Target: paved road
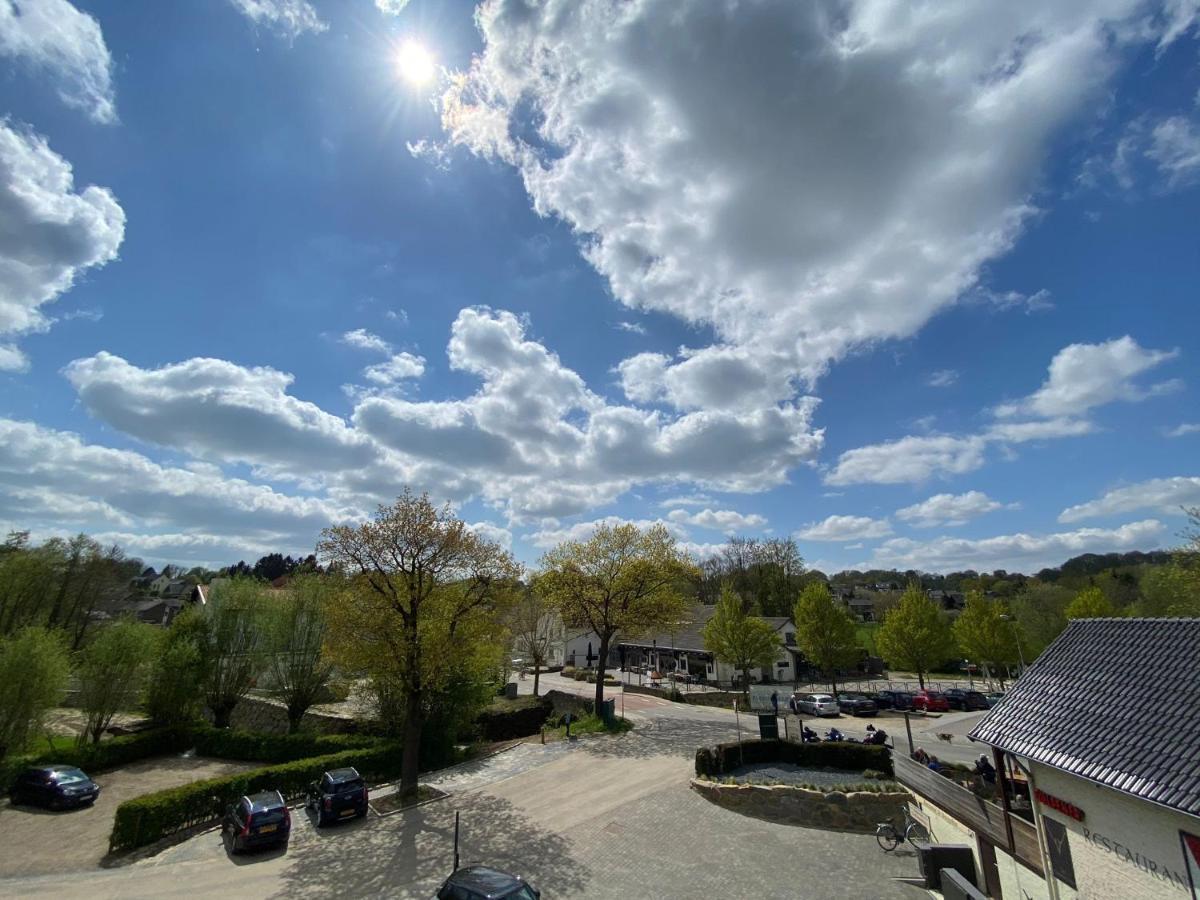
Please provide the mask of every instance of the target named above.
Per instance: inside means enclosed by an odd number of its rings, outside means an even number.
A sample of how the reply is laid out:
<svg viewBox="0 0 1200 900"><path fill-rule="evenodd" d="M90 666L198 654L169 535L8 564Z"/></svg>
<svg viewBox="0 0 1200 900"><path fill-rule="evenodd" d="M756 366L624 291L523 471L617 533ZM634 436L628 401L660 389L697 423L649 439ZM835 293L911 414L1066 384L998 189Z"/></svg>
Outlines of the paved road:
<svg viewBox="0 0 1200 900"><path fill-rule="evenodd" d="M318 832L299 814L288 853L228 857L217 833L207 833L124 869L0 881L0 896L95 897L255 896L261 898L316 894L353 897L430 897L451 867L454 812L462 814L462 862L488 862L526 875L548 898L681 897L917 898L927 894L893 879L917 873L913 857L880 852L873 837L770 824L733 813L710 804L689 788L695 747L736 738L736 721L730 711L670 703L659 698L626 696L626 713L638 727L621 737L594 736L572 743L522 745L492 758L438 774L436 781L450 798L401 813L343 824Z"/></svg>

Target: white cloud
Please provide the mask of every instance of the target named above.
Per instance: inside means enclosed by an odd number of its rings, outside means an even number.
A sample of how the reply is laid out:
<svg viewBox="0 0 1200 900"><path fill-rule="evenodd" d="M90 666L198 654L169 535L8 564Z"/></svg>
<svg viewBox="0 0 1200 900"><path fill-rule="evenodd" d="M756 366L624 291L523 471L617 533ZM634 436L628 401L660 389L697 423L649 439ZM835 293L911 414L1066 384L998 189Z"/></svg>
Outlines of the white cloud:
<svg viewBox="0 0 1200 900"><path fill-rule="evenodd" d="M935 475L950 474L962 474L976 470L984 464L986 441L979 437L958 437L943 435L929 436L907 436L894 441L852 449L841 454L834 469L825 476L825 483L833 485L846 485L863 483L894 484L925 481Z"/></svg>
<svg viewBox="0 0 1200 900"><path fill-rule="evenodd" d="M43 530L67 527L100 533L114 526L128 531L131 522L145 535L161 532L221 535L228 552L216 558L236 559L247 554L238 546L270 546L275 550L311 548L321 528L333 523L352 520L362 513L322 498L289 496L262 485L226 477L211 467L192 469L164 467L137 453L85 443L79 436L16 420L0 419L0 521Z"/></svg>
<svg viewBox="0 0 1200 900"><path fill-rule="evenodd" d="M581 522L565 527L554 527L541 529L530 534L527 539L536 547L547 549L566 541L585 541L591 538L597 528L602 526L613 527L625 524L632 524L643 530L655 525L663 525L676 539L684 539L688 534L676 524L658 519L650 520L646 519L632 520L616 516L608 516L602 518Z"/></svg>
<svg viewBox="0 0 1200 900"><path fill-rule="evenodd" d="M491 0L477 12L485 49L442 99L443 126L450 141L518 167L536 212L567 221L581 237L584 255L608 281L615 297L630 308L663 311L716 331L721 352L732 347L775 362L767 371L744 375L754 394L779 387L764 372L813 378L853 347L911 334L977 283L980 267L1010 249L1034 210L1029 198L1049 139L1103 89L1123 40L1157 41L1170 26L1162 21L1141 29L1107 27L1140 13L1140 3L1114 0L1103 7L1016 1L988 6L858 4L838 8L790 3L684 5L667 1L550 3L537 7ZM667 374L685 361L641 360L656 380L629 396L684 400Z"/></svg>
<svg viewBox="0 0 1200 900"><path fill-rule="evenodd" d="M1168 514L1180 514L1182 507L1200 507L1200 477L1180 477L1154 479L1111 490L1098 499L1066 508L1057 519L1063 523L1071 523L1090 518L1118 515L1145 509L1149 509Z"/></svg>
<svg viewBox="0 0 1200 900"><path fill-rule="evenodd" d="M681 525L689 525L731 534L735 532L761 528L767 524L767 519L759 514L744 514L731 510L716 510L706 508L698 512L690 513L683 509L675 509L667 515L669 520Z"/></svg>
<svg viewBox="0 0 1200 900"><path fill-rule="evenodd" d="M375 0L375 7L382 13L386 15L399 15L407 6L410 0Z"/></svg>
<svg viewBox="0 0 1200 900"><path fill-rule="evenodd" d="M642 353L621 361L617 368L623 391L631 401L645 403L664 401L677 409L736 409L771 406L792 396L794 389L787 367L777 358L750 353L744 349L724 346L712 346L701 350L681 349L676 362L661 353Z"/></svg>
<svg viewBox="0 0 1200 900"><path fill-rule="evenodd" d="M712 498L707 495L701 494L692 494L694 495L679 496L668 498L660 501L658 505L665 508L677 507L700 506L706 506L713 502Z"/></svg>
<svg viewBox="0 0 1200 900"><path fill-rule="evenodd" d="M959 380L959 374L956 370L950 369L943 369L931 373L926 380L926 384L932 387L948 387L954 385Z"/></svg>
<svg viewBox="0 0 1200 900"><path fill-rule="evenodd" d="M975 302L987 304L1001 311L1020 310L1028 314L1047 311L1054 308L1051 292L1043 288L1029 295L1013 289L999 292L980 287L970 292L966 299Z"/></svg>
<svg viewBox="0 0 1200 900"><path fill-rule="evenodd" d="M822 521L811 524L796 532L796 537L814 541L856 541L884 537L891 534L892 528L886 519L879 520L868 517L844 515L831 515Z"/></svg>
<svg viewBox="0 0 1200 900"><path fill-rule="evenodd" d="M14 57L29 66L35 73L48 75L52 79L63 102L72 107L83 110L96 122L111 123L117 119L112 81L112 61L99 24L94 17L82 12L66 0L0 0L0 55Z"/></svg>
<svg viewBox="0 0 1200 900"><path fill-rule="evenodd" d="M1152 519L1129 523L1113 529L1084 528L1074 531L1039 535L1020 533L977 539L939 537L926 542L898 537L885 542L877 548L870 563L870 567L909 569L937 572L971 569L978 570L1002 569L1031 573L1044 568L1059 565L1068 558L1085 553L1099 553L1154 548L1158 546L1164 529L1162 522Z"/></svg>
<svg viewBox="0 0 1200 900"><path fill-rule="evenodd" d="M1200 433L1200 423L1183 423L1175 427L1166 431L1165 433L1167 437L1176 438L1183 437L1190 434Z"/></svg>
<svg viewBox="0 0 1200 900"><path fill-rule="evenodd" d="M343 344L359 349L388 354L392 352L391 345L384 339L362 328L358 328L344 333L340 339Z"/></svg>
<svg viewBox="0 0 1200 900"><path fill-rule="evenodd" d="M381 386L390 386L405 379L418 378L425 372L425 358L404 352L391 356L387 361L370 366L364 370L363 374L366 379Z"/></svg>
<svg viewBox="0 0 1200 900"><path fill-rule="evenodd" d="M1158 123L1151 132L1150 145L1145 154L1157 165L1160 172L1166 179L1167 187L1172 189L1189 186L1200 180L1200 130L1190 118L1176 115L1168 118Z"/></svg>
<svg viewBox="0 0 1200 900"><path fill-rule="evenodd" d="M971 491L958 495L943 493L934 495L919 503L897 510L896 517L920 528L940 526L960 526L986 513L1001 509L1004 505L996 501L979 491Z"/></svg>
<svg viewBox="0 0 1200 900"><path fill-rule="evenodd" d="M70 164L50 148L44 138L0 119L0 219L4 224L0 232L0 335L12 335L48 329L51 322L40 309L68 290L83 271L114 259L124 236L125 214L109 190L91 185L76 193ZM2 351L8 368L24 368L23 355L11 344Z"/></svg>
<svg viewBox="0 0 1200 900"><path fill-rule="evenodd" d="M645 327L639 323L627 321L619 321L615 327L619 330L644 336L647 332Z"/></svg>
<svg viewBox="0 0 1200 900"><path fill-rule="evenodd" d="M267 367L246 368L220 359L197 358L152 369L141 369L112 354L102 352L94 356L73 361L63 370L89 412L121 431L150 443L183 449L195 457L224 462L243 462L277 471L318 475L366 465L378 457L378 449L339 418L286 393L294 377Z"/></svg>
<svg viewBox="0 0 1200 900"><path fill-rule="evenodd" d="M1067 418L1063 417L1041 421L1011 422L1002 422L989 426L984 433L987 438L1007 443L1017 443L1087 435L1096 431L1095 426L1087 420Z"/></svg>
<svg viewBox="0 0 1200 900"><path fill-rule="evenodd" d="M29 368L29 359L17 346L6 344L0 344L0 371L18 372L26 372Z"/></svg>
<svg viewBox="0 0 1200 900"><path fill-rule="evenodd" d="M1165 351L1144 349L1129 335L1100 344L1072 344L1059 351L1050 363L1048 378L1036 392L1021 401L1000 406L994 411L1002 418L1024 413L1048 418L1078 416L1097 406L1120 400L1135 401L1177 388L1178 382L1165 382L1144 389L1133 382L1137 376L1177 356L1178 350Z"/></svg>
<svg viewBox="0 0 1200 900"><path fill-rule="evenodd" d="M506 549L511 549L513 537L511 532L507 529L490 522L484 522L469 523L467 527L482 538L498 544Z"/></svg>
<svg viewBox="0 0 1200 900"><path fill-rule="evenodd" d="M228 0L234 7L256 25L263 25L286 40L291 41L303 34L310 32L316 34L326 31L329 26L320 17L313 5L305 0Z"/></svg>

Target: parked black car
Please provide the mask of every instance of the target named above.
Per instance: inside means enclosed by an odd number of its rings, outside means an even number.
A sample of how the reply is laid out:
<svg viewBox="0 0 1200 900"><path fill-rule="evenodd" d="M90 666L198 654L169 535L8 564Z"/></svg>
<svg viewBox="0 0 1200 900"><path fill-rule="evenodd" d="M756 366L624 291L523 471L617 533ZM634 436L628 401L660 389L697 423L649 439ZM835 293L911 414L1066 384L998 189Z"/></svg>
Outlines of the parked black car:
<svg viewBox="0 0 1200 900"><path fill-rule="evenodd" d="M436 896L437 900L538 900L540 893L520 877L487 866L475 865L458 869L445 881Z"/></svg>
<svg viewBox="0 0 1200 900"><path fill-rule="evenodd" d="M368 789L358 771L350 766L326 772L319 781L312 783L305 806L316 814L316 826L321 827L335 821L366 816L368 812Z"/></svg>
<svg viewBox="0 0 1200 900"><path fill-rule="evenodd" d="M987 698L980 692L971 690L952 689L946 691L945 695L951 708L957 710L986 710L990 708Z"/></svg>
<svg viewBox="0 0 1200 900"><path fill-rule="evenodd" d="M875 702L877 709L882 710L892 708L892 698L885 692L877 691L864 694L867 698Z"/></svg>
<svg viewBox="0 0 1200 900"><path fill-rule="evenodd" d="M882 696L891 704L889 708L902 711L913 709L913 694L905 691L887 690L877 692Z"/></svg>
<svg viewBox="0 0 1200 900"><path fill-rule="evenodd" d="M266 846L287 846L290 837L291 819L290 812L281 794L277 791L263 791L243 798L236 804L230 807L223 820L222 831L230 837L230 849L235 853Z"/></svg>
<svg viewBox="0 0 1200 900"><path fill-rule="evenodd" d="M878 707L874 700L860 694L843 694L838 697L838 704L842 713L858 716L875 716L878 711Z"/></svg>
<svg viewBox="0 0 1200 900"><path fill-rule="evenodd" d="M10 795L13 804L27 804L43 806L55 810L92 804L100 794L100 787L77 767L61 765L31 767L20 774L12 787Z"/></svg>

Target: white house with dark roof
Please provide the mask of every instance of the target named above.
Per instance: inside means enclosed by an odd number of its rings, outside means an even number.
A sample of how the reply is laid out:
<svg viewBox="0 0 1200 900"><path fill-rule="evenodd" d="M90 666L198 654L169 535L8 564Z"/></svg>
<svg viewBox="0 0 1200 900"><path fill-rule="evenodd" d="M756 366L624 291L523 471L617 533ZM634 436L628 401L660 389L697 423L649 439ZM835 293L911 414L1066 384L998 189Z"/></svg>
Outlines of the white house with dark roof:
<svg viewBox="0 0 1200 900"><path fill-rule="evenodd" d="M1073 621L969 734L995 761L999 786L994 804L903 757L895 759L897 778L916 794L917 814L927 822L937 843L968 843L976 851L977 881L993 897L1063 900L1138 900L1142 898L1200 898L1200 619L1113 619Z"/></svg>

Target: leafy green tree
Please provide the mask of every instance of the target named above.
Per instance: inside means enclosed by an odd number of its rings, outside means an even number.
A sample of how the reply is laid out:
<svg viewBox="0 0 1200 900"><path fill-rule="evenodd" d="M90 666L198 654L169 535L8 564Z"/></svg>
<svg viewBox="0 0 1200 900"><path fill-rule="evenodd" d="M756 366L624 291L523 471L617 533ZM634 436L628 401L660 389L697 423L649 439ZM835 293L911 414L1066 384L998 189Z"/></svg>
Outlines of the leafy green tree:
<svg viewBox="0 0 1200 900"><path fill-rule="evenodd" d="M1138 614L1151 617L1200 617L1200 565L1187 554L1182 553L1168 565L1155 568L1146 573L1141 582L1141 598L1137 605Z"/></svg>
<svg viewBox="0 0 1200 900"><path fill-rule="evenodd" d="M1019 657L1014 622L1004 601L997 598L989 598L974 590L967 595L965 607L952 626L952 632L960 650L971 660L983 664L985 677L990 680L992 670L1000 674L1004 667L1016 662Z"/></svg>
<svg viewBox="0 0 1200 900"><path fill-rule="evenodd" d="M330 578L314 575L297 576L280 596L270 598L265 604L265 624L268 641L266 657L271 678L271 693L286 705L290 733L298 732L302 718L329 682L333 669L332 661L324 652L328 629L327 608L335 590Z"/></svg>
<svg viewBox="0 0 1200 900"><path fill-rule="evenodd" d="M741 601L730 585L725 585L711 617L702 630L704 647L718 660L726 663L741 673L743 691L748 693L750 668L760 668L770 671L778 654L779 640L775 630L762 618L747 614Z"/></svg>
<svg viewBox="0 0 1200 900"><path fill-rule="evenodd" d="M914 672L923 689L925 674L954 655L955 649L949 625L944 614L918 584L910 584L903 594L897 606L887 613L877 633L877 642L881 652L890 664Z"/></svg>
<svg viewBox="0 0 1200 900"><path fill-rule="evenodd" d="M204 609L204 627L201 633L201 668L204 674L203 692L205 701L213 716L214 725L219 728L229 728L234 709L249 690L261 667L264 642L263 615L263 586L252 578L240 577L219 583L212 591L210 601Z"/></svg>
<svg viewBox="0 0 1200 900"><path fill-rule="evenodd" d="M1031 582L1009 602L1016 621L1022 650L1027 661L1034 659L1065 629L1067 623L1065 611L1072 598L1071 591L1057 584L1037 582Z"/></svg>
<svg viewBox="0 0 1200 900"><path fill-rule="evenodd" d="M564 630L561 618L543 597L530 589L525 589L513 610L510 625L513 640L513 653L533 665L533 695L539 696L539 672L548 665L552 657L554 648L562 644L564 637Z"/></svg>
<svg viewBox="0 0 1200 900"><path fill-rule="evenodd" d="M77 672L79 683L79 704L86 717L86 729L80 736L80 743L98 743L117 711L132 709L139 705L159 646L161 635L153 626L130 619L113 623L102 628L81 652Z"/></svg>
<svg viewBox="0 0 1200 900"><path fill-rule="evenodd" d="M598 526L589 540L563 542L542 557L542 572L536 579L533 588L555 608L568 625L589 628L599 639L599 657L595 697L596 709L604 700L604 679L610 646L618 633L632 636L671 626L685 618L687 603L683 590L689 579L697 578L697 569L662 524L642 530L629 523L612 526Z"/></svg>
<svg viewBox="0 0 1200 900"><path fill-rule="evenodd" d="M858 655L855 624L844 605L835 600L825 582L813 581L805 586L794 606L793 613L797 643L807 659L828 675L833 695L837 695L836 671L853 663Z"/></svg>
<svg viewBox="0 0 1200 900"><path fill-rule="evenodd" d="M158 656L154 663L147 692L147 711L153 720L164 725L191 723L199 719L203 711L206 679L205 654L207 621L203 609L189 606L180 611L165 634Z"/></svg>
<svg viewBox="0 0 1200 900"><path fill-rule="evenodd" d="M1112 617L1119 614L1100 588L1096 587L1089 587L1079 592L1066 608L1065 614L1068 621L1085 618L1097 618Z"/></svg>
<svg viewBox="0 0 1200 900"><path fill-rule="evenodd" d="M475 533L446 506L439 509L424 495L417 497L407 490L393 505L380 507L373 519L358 526L336 526L325 530L318 548L320 556L346 575L345 589L339 592L329 613L336 640L331 642L346 670L368 673L388 694L392 708L403 705L403 750L400 792L405 797L415 796L426 723L435 721L448 727L463 710L444 711L441 707L456 686L472 697L484 673L494 671L508 643L497 638L504 608L511 603L521 568L507 551Z"/></svg>
<svg viewBox="0 0 1200 900"><path fill-rule="evenodd" d="M41 628L29 627L0 640L0 760L8 754L22 751L40 727L47 711L61 701L69 674L69 657L62 634Z"/></svg>

